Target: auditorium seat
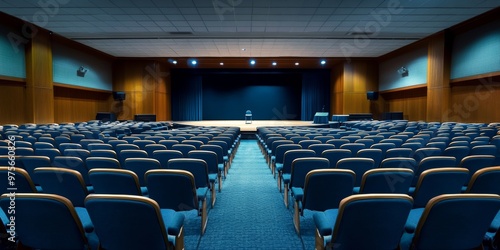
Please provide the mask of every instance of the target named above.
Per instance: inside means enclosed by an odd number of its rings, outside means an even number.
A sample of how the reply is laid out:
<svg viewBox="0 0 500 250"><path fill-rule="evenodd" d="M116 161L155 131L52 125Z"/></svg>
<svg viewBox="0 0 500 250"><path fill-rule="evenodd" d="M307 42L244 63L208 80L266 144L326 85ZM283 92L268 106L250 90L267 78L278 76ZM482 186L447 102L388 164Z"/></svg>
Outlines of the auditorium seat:
<svg viewBox="0 0 500 250"><path fill-rule="evenodd" d="M404 194L363 194L359 195L353 195L343 199L340 203L339 209L334 209L328 210L314 214L313 218L316 226L315 241L315 249L320 250L327 248L338 249L399 249L400 240L403 233L404 225L413 203L412 198Z"/></svg>
<svg viewBox="0 0 500 250"><path fill-rule="evenodd" d="M393 193L408 194L412 179L414 175L412 170L405 168L375 168L365 172L362 177L361 184L359 188L354 187L354 193L366 194L369 193Z"/></svg>
<svg viewBox="0 0 500 250"><path fill-rule="evenodd" d="M175 169L163 169L159 170L151 170L146 173L147 186L149 193L149 197L156 201L161 209L170 209L176 211L183 211L196 210L201 218L201 235L205 234L208 218L206 200L208 189L201 190L196 188L195 179L194 175L190 171Z"/></svg>
<svg viewBox="0 0 500 250"><path fill-rule="evenodd" d="M184 215L171 210L162 210L156 201L146 197L130 195L117 195L95 194L86 198L85 205L94 224L95 231L100 241L100 248L105 249L174 249L179 250L184 249ZM128 223L122 223L125 218Z"/></svg>

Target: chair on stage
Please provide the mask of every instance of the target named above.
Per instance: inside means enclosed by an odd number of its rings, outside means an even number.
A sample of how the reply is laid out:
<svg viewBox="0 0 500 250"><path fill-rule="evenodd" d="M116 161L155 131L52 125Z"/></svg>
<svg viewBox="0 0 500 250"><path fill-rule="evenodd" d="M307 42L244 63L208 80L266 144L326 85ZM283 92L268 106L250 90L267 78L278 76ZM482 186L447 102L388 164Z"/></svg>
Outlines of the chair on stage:
<svg viewBox="0 0 500 250"><path fill-rule="evenodd" d="M247 110L245 114L245 124L251 124L253 119L252 116L252 112L249 110Z"/></svg>

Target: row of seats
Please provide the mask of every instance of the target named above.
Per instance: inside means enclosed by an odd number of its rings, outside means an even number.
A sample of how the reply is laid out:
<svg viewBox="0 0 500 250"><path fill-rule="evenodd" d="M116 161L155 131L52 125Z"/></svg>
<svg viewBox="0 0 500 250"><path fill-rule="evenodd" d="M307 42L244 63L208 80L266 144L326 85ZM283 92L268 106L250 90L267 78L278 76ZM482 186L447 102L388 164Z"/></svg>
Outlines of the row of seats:
<svg viewBox="0 0 500 250"><path fill-rule="evenodd" d="M461 236L461 232L451 233L443 229L447 225L445 220L426 222L430 208L435 205L434 201L457 199L457 201L471 199L475 201L491 194L487 199L498 200L500 192L500 167L492 167L499 155L496 146L500 140L496 128L472 129L466 133L460 132L458 128L452 131L456 136L450 139L444 130L424 128L420 130L415 127L409 129L403 124L398 131L362 131L357 129L349 131L309 128L262 128L258 135L259 144L272 172L278 176L278 188L283 183L285 187L284 201L287 206L290 194L294 201L294 223L297 233L300 233L300 217L305 210L320 211L314 214L314 221L317 227L316 238L316 249L322 249L326 246L338 249L395 249L401 245L405 249L428 249L429 245L442 249L459 249L463 246L470 246L471 249L482 245L483 237L490 245L498 231L500 216L498 204L492 206L489 211L476 220L483 228L478 228L456 218L462 228L474 231L474 237ZM406 204L404 209L384 206L375 204L383 200L393 204L395 196ZM438 237L421 237L422 229L426 235L433 230L446 231L441 234L447 237L443 240ZM458 157L443 152L453 151L455 146L466 148L468 152ZM344 223L342 213L347 213L347 204L363 204L351 211ZM378 143L395 144L388 148L370 148ZM439 245L450 240L454 241L456 235L458 244ZM416 148L400 146L414 143L418 144ZM360 232L371 231L376 228L381 228L370 233L360 236ZM393 216L400 218L390 221L388 217ZM458 209L458 215L464 210Z"/></svg>
<svg viewBox="0 0 500 250"><path fill-rule="evenodd" d="M212 139L225 132L231 136L230 149L231 156L225 155L225 161L218 158L224 156L222 147L216 142L220 142L229 147L225 141L212 140L204 141L193 140L194 136L172 144L169 150L165 145L137 136L125 135L121 139L130 139L130 141L113 138L109 140L83 139L79 142L54 144L44 149L54 151L71 144L79 145L79 148L64 148L64 154L51 157L36 155L39 149L35 149L35 155L16 156L16 162L20 166L15 169L17 177L16 184L19 193L26 192L21 198L28 197L30 203L33 197L47 199L31 206L40 206L45 203L54 203L55 200L62 201L62 206L68 209L70 214L76 214L85 232L85 237L72 243L82 246L82 242L94 249L96 240L102 249L163 249L168 248L183 249L183 211L195 209L201 218L201 235L205 232L208 220L206 204L209 190L211 190L211 205L215 204L215 183L219 183L219 193L221 189L221 174L236 152L239 139L239 130L227 129L218 132ZM140 239L148 239L150 233L156 239L143 245L133 236L128 241L116 242L116 234L110 232L110 225L123 225L115 223L129 217L135 209L139 211L160 211L151 215L145 223L135 223L139 225L156 224L151 230L147 230ZM29 232L23 230L33 230L21 224L16 231L20 244L36 248L56 248L69 249L68 245L47 247L48 242L59 244L53 236L58 235L42 227L47 221L34 223L41 227ZM134 235L135 226L115 229L125 235ZM200 128L185 128L171 134L186 134L200 130ZM96 151L100 153L107 151L114 152L114 157L90 156ZM0 167L1 180L6 180L10 169L6 167ZM150 156L145 148L157 145L164 146L152 151ZM1 156L1 165L7 166L9 160L7 156ZM75 231L75 228L61 227L59 232ZM107 214L95 208L110 206ZM120 206L127 207L120 213L112 213ZM4 200L0 198L0 206L8 203L8 196ZM29 211L16 212L18 216L25 216ZM8 221L8 217L2 216L4 226ZM42 229L48 232L43 234L34 234ZM178 150L185 146L189 146L189 150ZM42 211L53 210L50 205ZM211 170L215 169L215 173L209 174L209 165ZM197 147L189 143L197 141ZM165 141L165 136L161 138L158 142ZM60 219L60 223L71 221ZM8 188L8 182L1 185ZM210 128L214 133L216 128ZM130 146L134 148L125 149Z"/></svg>

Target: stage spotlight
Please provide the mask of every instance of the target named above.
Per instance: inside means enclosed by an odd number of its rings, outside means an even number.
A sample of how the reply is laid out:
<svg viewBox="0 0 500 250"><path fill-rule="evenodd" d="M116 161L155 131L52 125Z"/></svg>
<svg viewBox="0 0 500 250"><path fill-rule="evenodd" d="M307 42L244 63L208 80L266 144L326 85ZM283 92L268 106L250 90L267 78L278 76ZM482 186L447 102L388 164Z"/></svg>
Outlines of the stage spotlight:
<svg viewBox="0 0 500 250"><path fill-rule="evenodd" d="M250 63L251 65L255 65L256 63L256 61L255 60L251 60Z"/></svg>
<svg viewBox="0 0 500 250"><path fill-rule="evenodd" d="M321 60L320 64L321 62L321 65L325 65L326 63L326 61L325 60Z"/></svg>

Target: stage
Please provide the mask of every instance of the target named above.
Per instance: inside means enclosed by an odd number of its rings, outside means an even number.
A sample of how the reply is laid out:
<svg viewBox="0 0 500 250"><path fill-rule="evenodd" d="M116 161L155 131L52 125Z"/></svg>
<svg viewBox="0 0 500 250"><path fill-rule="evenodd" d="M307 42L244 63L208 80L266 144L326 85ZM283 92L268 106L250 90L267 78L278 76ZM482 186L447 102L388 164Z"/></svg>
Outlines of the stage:
<svg viewBox="0 0 500 250"><path fill-rule="evenodd" d="M287 120L254 120L250 123L246 124L244 120L205 120L203 121L185 121L173 122L175 127L175 125L186 126L204 126L227 127L240 127L240 132L256 132L258 127L264 127L301 126L305 126L309 127L314 126L325 126L329 127L329 124L313 124L313 121Z"/></svg>

